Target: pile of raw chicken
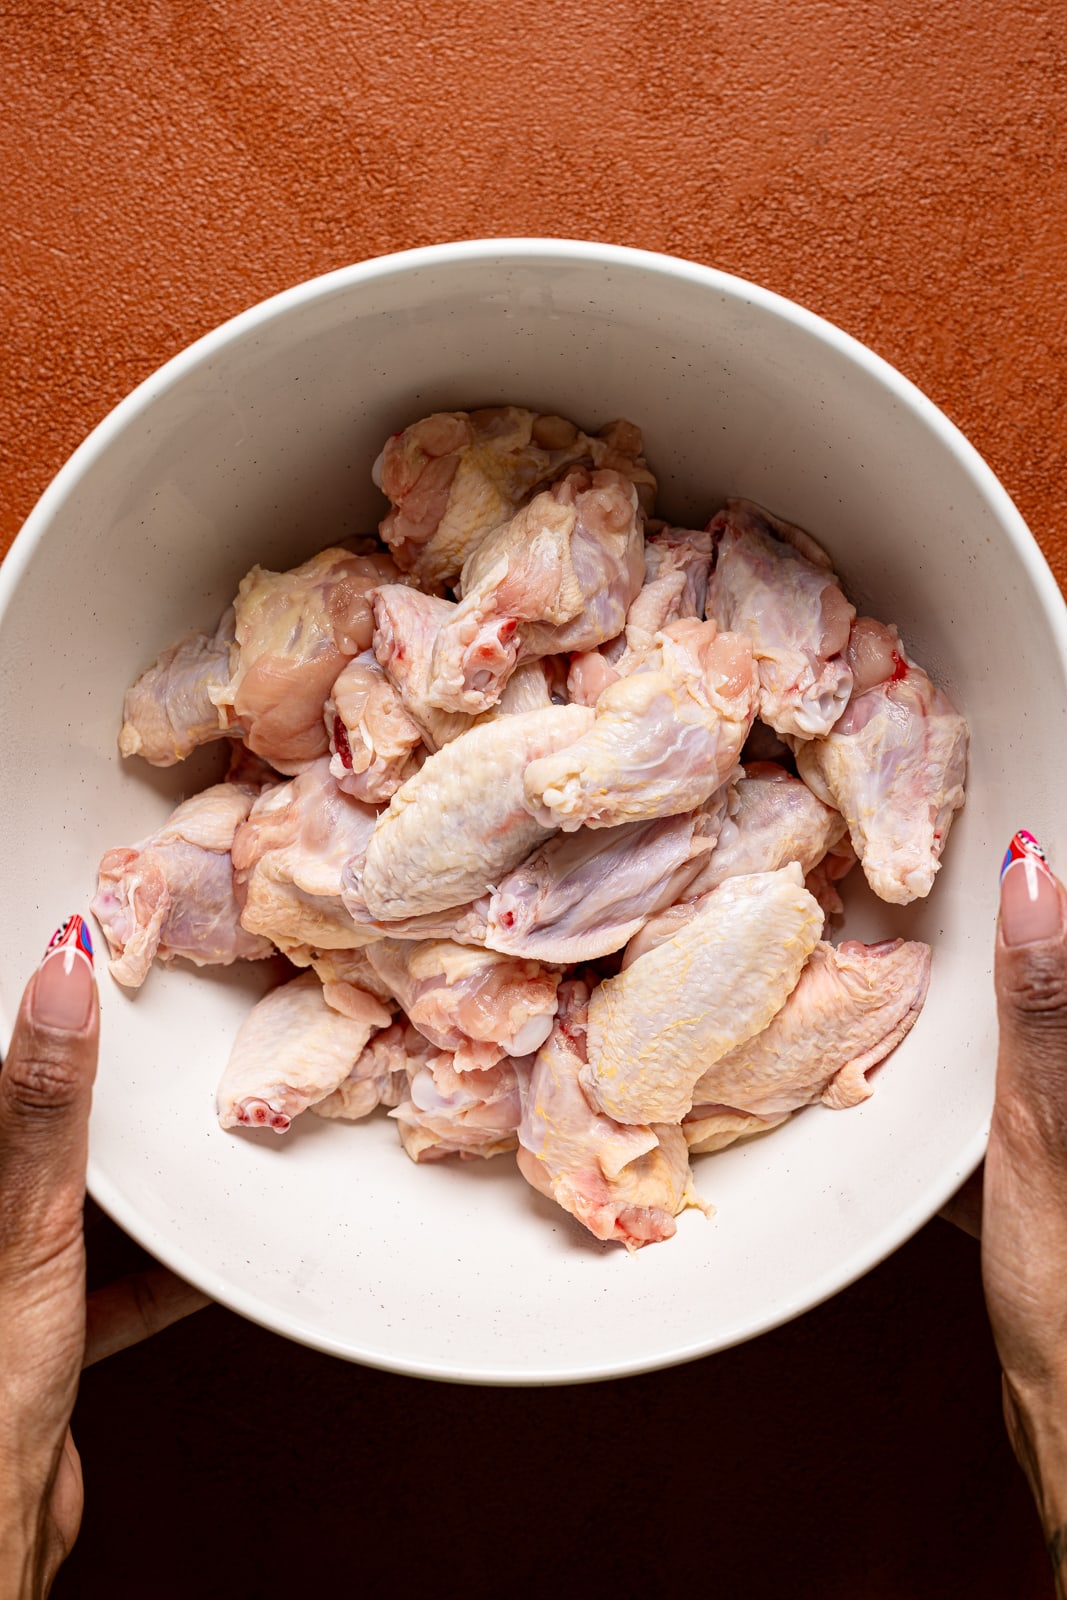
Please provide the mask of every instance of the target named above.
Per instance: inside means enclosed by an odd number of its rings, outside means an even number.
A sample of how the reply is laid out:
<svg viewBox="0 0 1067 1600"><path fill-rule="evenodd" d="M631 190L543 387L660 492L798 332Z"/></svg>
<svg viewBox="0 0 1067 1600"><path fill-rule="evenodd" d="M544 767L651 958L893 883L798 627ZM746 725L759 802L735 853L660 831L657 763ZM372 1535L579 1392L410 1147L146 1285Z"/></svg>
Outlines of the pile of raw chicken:
<svg viewBox="0 0 1067 1600"><path fill-rule="evenodd" d="M773 1128L813 1101L843 1109L870 1095L866 1074L907 1033L925 1000L931 952L920 942L833 943L822 936L842 907L836 884L857 859L874 893L899 905L929 894L954 812L962 805L967 736L963 720L885 623L856 615L821 548L807 534L748 502L731 501L699 532L652 520L656 487L635 426L617 421L591 437L561 418L511 407L431 415L389 439L373 471L391 506L376 538L327 548L288 573L252 568L214 632L183 636L127 692L120 750L166 767L209 740L235 741L228 778L185 801L152 837L104 856L94 911L108 938L116 980L139 986L154 959L224 964L282 953L301 971L260 1000L241 1027L217 1094L221 1126L286 1130L298 1114L354 1120L387 1106L414 1161L516 1152L521 1174L603 1239L635 1247L671 1236L680 1210L696 1204L689 1157Z"/></svg>

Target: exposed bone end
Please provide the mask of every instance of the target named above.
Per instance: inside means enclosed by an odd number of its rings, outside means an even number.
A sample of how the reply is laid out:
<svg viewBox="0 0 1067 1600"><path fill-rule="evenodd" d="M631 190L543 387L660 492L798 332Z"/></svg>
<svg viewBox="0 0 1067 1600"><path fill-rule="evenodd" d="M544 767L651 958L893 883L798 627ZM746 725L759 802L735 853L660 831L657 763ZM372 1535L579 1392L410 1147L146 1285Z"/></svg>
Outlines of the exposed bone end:
<svg viewBox="0 0 1067 1600"><path fill-rule="evenodd" d="M232 1114L232 1121L227 1125L257 1128L269 1127L279 1134L284 1134L291 1126L291 1118L286 1114L277 1110L265 1100L250 1098L237 1103Z"/></svg>

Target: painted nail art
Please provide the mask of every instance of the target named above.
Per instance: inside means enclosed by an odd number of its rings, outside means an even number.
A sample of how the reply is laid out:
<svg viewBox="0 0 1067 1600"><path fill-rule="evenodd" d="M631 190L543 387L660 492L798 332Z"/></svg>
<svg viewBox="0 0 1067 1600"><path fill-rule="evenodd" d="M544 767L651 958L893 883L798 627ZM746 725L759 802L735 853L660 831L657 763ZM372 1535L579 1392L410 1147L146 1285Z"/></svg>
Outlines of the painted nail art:
<svg viewBox="0 0 1067 1600"><path fill-rule="evenodd" d="M76 915L69 918L54 934L41 961L29 992L30 1013L34 1020L49 1027L69 1031L82 1031L89 1025L95 1003L95 987L91 938L83 917Z"/></svg>
<svg viewBox="0 0 1067 1600"><path fill-rule="evenodd" d="M1047 855L1033 834L1023 828L1015 833L1004 856L998 879L1002 881L1006 872L1016 861L1038 861L1045 870L1049 872Z"/></svg>
<svg viewBox="0 0 1067 1600"><path fill-rule="evenodd" d="M56 931L49 942L41 964L62 951L64 958L64 971L68 973L72 970L75 961L79 956L86 960L91 970L94 965L94 954L88 926L80 915L76 914L67 919Z"/></svg>

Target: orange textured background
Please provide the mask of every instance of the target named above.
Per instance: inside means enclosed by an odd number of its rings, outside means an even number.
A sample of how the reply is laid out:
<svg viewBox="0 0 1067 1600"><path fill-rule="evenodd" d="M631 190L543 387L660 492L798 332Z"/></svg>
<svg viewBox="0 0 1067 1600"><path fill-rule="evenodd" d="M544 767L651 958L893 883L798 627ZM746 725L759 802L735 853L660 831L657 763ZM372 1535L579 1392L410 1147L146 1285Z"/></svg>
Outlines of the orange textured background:
<svg viewBox="0 0 1067 1600"><path fill-rule="evenodd" d="M199 0L8 0L0 9L0 127L5 225L0 231L0 554L68 453L131 387L198 335L257 300L309 276L376 253L465 236L550 234L601 239L675 253L744 275L827 316L898 366L948 412L1002 477L1062 581L1067 581L1067 300L1061 288L1067 259L1067 5L1025 0L575 0ZM486 1596L706 1594L726 1600L1003 1600L1051 1594L1035 1520L999 1424L997 1379L972 1243L936 1221L885 1265L827 1305L753 1344L673 1373L550 1395L448 1389L346 1367L281 1341L216 1308L86 1375L74 1422L90 1493L85 1528L55 1595L88 1597L428 1592ZM89 1244L98 1279L132 1259L118 1231L99 1221Z"/></svg>
<svg viewBox="0 0 1067 1600"><path fill-rule="evenodd" d="M1067 299L1060 290L1067 261L1067 8L1064 4L877 0L475 0L383 0L377 7L313 0L286 7L257 0L12 0L0 18L4 79L2 137L6 226L0 239L4 341L0 358L0 550L9 542L43 486L91 425L162 360L232 313L305 277L369 255L440 240L486 235L551 234L602 239L681 254L749 277L826 315L890 360L947 410L1002 477L1062 580L1067 578Z"/></svg>

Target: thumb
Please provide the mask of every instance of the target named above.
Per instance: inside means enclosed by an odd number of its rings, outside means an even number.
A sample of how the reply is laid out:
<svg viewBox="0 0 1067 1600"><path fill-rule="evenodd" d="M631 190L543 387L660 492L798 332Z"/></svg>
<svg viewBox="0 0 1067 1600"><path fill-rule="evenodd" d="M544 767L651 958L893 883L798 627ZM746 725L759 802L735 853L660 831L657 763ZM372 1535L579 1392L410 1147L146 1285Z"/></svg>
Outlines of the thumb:
<svg viewBox="0 0 1067 1600"><path fill-rule="evenodd" d="M12 1268L33 1266L56 1250L74 1227L80 1231L87 1155L88 1121L98 1048L98 1005L90 937L82 917L74 916L58 930L23 996L7 1056L0 1074L0 1251Z"/></svg>
<svg viewBox="0 0 1067 1600"><path fill-rule="evenodd" d="M1050 870L1044 852L1032 834L1022 831L1014 836L1002 866L1000 911L995 967L1000 1036L997 1076L996 1118L1001 1135L1020 1132L1033 1155L1044 1146L1060 1168L1067 1157L1067 894Z"/></svg>

